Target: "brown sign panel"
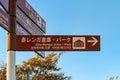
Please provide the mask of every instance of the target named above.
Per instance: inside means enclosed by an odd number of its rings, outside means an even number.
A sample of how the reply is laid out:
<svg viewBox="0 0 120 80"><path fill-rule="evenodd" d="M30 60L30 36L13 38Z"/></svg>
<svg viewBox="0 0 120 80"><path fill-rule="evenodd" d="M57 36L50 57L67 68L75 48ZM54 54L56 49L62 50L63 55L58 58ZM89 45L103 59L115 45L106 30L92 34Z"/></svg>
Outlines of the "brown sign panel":
<svg viewBox="0 0 120 80"><path fill-rule="evenodd" d="M37 27L39 26L35 26L37 25L31 21L17 6L17 12L16 10L17 16L16 31L16 35L43 35L43 31L42 31ZM9 30L9 20L8 22L9 18L8 20L9 16L1 9L0 10L0 26L1 26L7 30L8 32ZM1 4L6 11L7 13L8 11L8 0L0 0L0 6ZM44 58L45 56L45 52L41 52L35 51L35 52ZM43 21L44 23L44 20Z"/></svg>
<svg viewBox="0 0 120 80"><path fill-rule="evenodd" d="M16 26L16 35L31 35L17 23Z"/></svg>
<svg viewBox="0 0 120 80"><path fill-rule="evenodd" d="M8 8L9 0L0 0L0 3L4 8L8 13Z"/></svg>
<svg viewBox="0 0 120 80"><path fill-rule="evenodd" d="M22 26L17 23L16 30L16 35L31 35L31 33L30 33L21 27ZM36 53L42 57L44 58L45 56L45 52L43 51L35 51L35 53ZM43 35L42 33L41 35ZM37 34L36 33L36 35L37 35Z"/></svg>
<svg viewBox="0 0 120 80"><path fill-rule="evenodd" d="M5 30L9 31L9 18L8 14L6 14L0 7L0 26L2 26Z"/></svg>
<svg viewBox="0 0 120 80"><path fill-rule="evenodd" d="M31 33L30 33L21 27L22 26L17 23L16 26L16 35L31 35ZM44 58L45 56L45 52L43 51L35 51L35 53L36 53L42 57ZM43 35L42 33L41 35Z"/></svg>
<svg viewBox="0 0 120 80"><path fill-rule="evenodd" d="M31 33L33 35L39 35L43 34L41 30L37 27L38 26L34 24L22 11L18 8L17 7L16 14L17 18L17 22L23 26L26 31L27 29L27 32Z"/></svg>
<svg viewBox="0 0 120 80"><path fill-rule="evenodd" d="M38 28L42 30L41 31L45 33L46 29L46 23L42 17L34 10L26 0L17 0L17 6L19 7L18 9L17 7L17 12L20 7L20 10L21 8L22 12L26 13L23 15L25 15L29 18L30 18L31 21L36 25L37 25ZM8 12L8 8L9 0L0 0L0 3L6 11L7 12ZM18 13L17 15L19 15ZM23 19L23 21L24 21L24 20ZM23 25L23 27L24 27L24 26Z"/></svg>
<svg viewBox="0 0 120 80"><path fill-rule="evenodd" d="M37 27L38 25L40 29L44 32L45 32L46 24L46 23L43 19L31 6L26 0L17 0L17 6L30 18L36 25L37 23Z"/></svg>
<svg viewBox="0 0 120 80"><path fill-rule="evenodd" d="M43 58L45 58L45 51L34 51Z"/></svg>
<svg viewBox="0 0 120 80"><path fill-rule="evenodd" d="M19 9L17 9L17 14L18 12L17 16L17 20L18 22L17 21L16 28L16 34L19 35L29 35L29 33L33 35L43 35L42 31L39 30L41 29L38 29L36 25L30 20L29 21L29 17L28 19L22 12L21 13ZM5 13L0 7L0 26L1 26L6 30L9 32L9 17L7 13ZM18 23L21 23L22 26L21 27ZM22 28L23 25L25 28ZM26 31L27 30L29 31Z"/></svg>
<svg viewBox="0 0 120 80"><path fill-rule="evenodd" d="M94 36L96 35L90 36L73 36L70 35L66 36L17 36L17 49L15 50L20 51L35 51L33 50L38 51L100 51L100 36Z"/></svg>

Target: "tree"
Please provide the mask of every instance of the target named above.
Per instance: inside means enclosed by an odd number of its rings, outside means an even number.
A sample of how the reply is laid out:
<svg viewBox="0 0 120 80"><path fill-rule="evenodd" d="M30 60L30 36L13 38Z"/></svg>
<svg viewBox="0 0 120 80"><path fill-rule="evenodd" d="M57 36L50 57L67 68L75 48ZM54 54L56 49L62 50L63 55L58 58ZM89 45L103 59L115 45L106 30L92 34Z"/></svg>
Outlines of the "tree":
<svg viewBox="0 0 120 80"><path fill-rule="evenodd" d="M54 53L50 53L52 54L48 54L46 58L44 59L37 55L36 56L32 58L27 61L23 61L23 64L21 65L16 65L16 80L71 80L71 77L69 76L65 76L65 75L64 73L60 73L58 72L62 69L60 68L58 68L57 64L60 57L62 53L58 54L58 55ZM2 68L0 68L0 78L1 78L0 80L7 80L6 79L6 67L2 65ZM1 73L4 73L4 79L3 78L3 74Z"/></svg>
<svg viewBox="0 0 120 80"><path fill-rule="evenodd" d="M114 77L110 77L109 80L114 80Z"/></svg>
<svg viewBox="0 0 120 80"><path fill-rule="evenodd" d="M26 69L23 70L26 70L27 74L26 72L26 75L30 75L26 78L30 77L29 78L29 79L26 79L28 80L30 79L31 80L31 79L34 80L40 80L38 79L45 80L70 80L70 77L66 76L64 76L64 73L58 73L58 70L59 72L61 68L58 68L57 66L58 60L61 54L57 55L54 53L49 54L45 59L43 59L37 55L37 56L32 58L25 62L24 60L23 65Z"/></svg>
<svg viewBox="0 0 120 80"><path fill-rule="evenodd" d="M0 80L5 80L6 78L6 64L0 64Z"/></svg>
<svg viewBox="0 0 120 80"><path fill-rule="evenodd" d="M118 80L119 78L119 76L115 76L117 77L110 77L109 80Z"/></svg>

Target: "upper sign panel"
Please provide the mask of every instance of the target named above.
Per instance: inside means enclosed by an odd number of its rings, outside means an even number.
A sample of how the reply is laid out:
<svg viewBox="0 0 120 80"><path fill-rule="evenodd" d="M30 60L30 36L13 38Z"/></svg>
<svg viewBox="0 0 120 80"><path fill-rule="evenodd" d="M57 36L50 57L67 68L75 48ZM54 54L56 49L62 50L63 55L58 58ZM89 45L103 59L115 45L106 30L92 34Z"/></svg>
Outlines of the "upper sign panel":
<svg viewBox="0 0 120 80"><path fill-rule="evenodd" d="M33 22L37 24L42 31L45 32L46 28L46 23L42 18L31 6L26 0L17 0L17 5L20 9L21 7L21 11L22 9L24 13L29 17L30 17L31 20L33 20Z"/></svg>
<svg viewBox="0 0 120 80"><path fill-rule="evenodd" d="M8 8L9 0L0 0L0 4L3 6L6 11L8 11Z"/></svg>
<svg viewBox="0 0 120 80"><path fill-rule="evenodd" d="M5 30L9 31L9 18L8 14L6 14L0 7L0 26L2 26Z"/></svg>
<svg viewBox="0 0 120 80"><path fill-rule="evenodd" d="M45 33L46 32L46 23L42 17L31 6L26 0L17 0L17 7L19 7L22 10L22 12L24 12L26 16L28 16L28 18L30 18L30 20L38 26L38 28L40 28L42 32L44 32ZM9 4L9 0L0 0L0 3L8 13L8 4ZM17 9L18 9L18 8Z"/></svg>

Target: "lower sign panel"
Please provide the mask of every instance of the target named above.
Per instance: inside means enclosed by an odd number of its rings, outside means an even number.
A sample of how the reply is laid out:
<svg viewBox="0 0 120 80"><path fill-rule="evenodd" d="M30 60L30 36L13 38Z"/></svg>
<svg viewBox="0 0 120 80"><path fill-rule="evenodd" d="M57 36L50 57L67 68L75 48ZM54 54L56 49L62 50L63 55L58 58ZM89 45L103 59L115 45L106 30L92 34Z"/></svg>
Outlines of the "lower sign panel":
<svg viewBox="0 0 120 80"><path fill-rule="evenodd" d="M17 23L16 26L16 35L28 35L30 34Z"/></svg>
<svg viewBox="0 0 120 80"><path fill-rule="evenodd" d="M24 28L25 30L26 28L27 32L31 33L33 35L42 35L43 34L41 30L37 27L38 26L34 24L22 11L17 7L16 13L17 19L16 19L18 23L22 25Z"/></svg>
<svg viewBox="0 0 120 80"><path fill-rule="evenodd" d="M17 36L17 49L15 50L20 51L35 51L33 50L38 51L100 51L100 36L73 36L69 35L67 36Z"/></svg>

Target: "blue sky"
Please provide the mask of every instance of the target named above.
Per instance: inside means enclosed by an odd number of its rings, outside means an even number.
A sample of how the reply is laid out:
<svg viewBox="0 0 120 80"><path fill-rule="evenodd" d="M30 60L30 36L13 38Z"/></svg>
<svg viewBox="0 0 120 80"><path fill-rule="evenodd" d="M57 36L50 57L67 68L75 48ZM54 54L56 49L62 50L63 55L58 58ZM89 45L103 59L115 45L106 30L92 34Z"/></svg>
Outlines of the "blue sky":
<svg viewBox="0 0 120 80"><path fill-rule="evenodd" d="M101 37L101 51L79 51L65 52L62 56L59 61L58 66L62 68L61 72L65 72L66 75L71 76L72 76L72 80L107 80L112 76L120 76L120 65L119 61L120 53L120 46L119 48L120 42L120 30L120 1L118 0L68 0L27 0L38 13L43 17L46 22L46 35L100 35ZM0 27L0 60L5 62L6 63L6 42L7 33L4 29ZM35 55L35 53L31 52L17 52L16 55L16 63L20 65L21 61L26 60Z"/></svg>

